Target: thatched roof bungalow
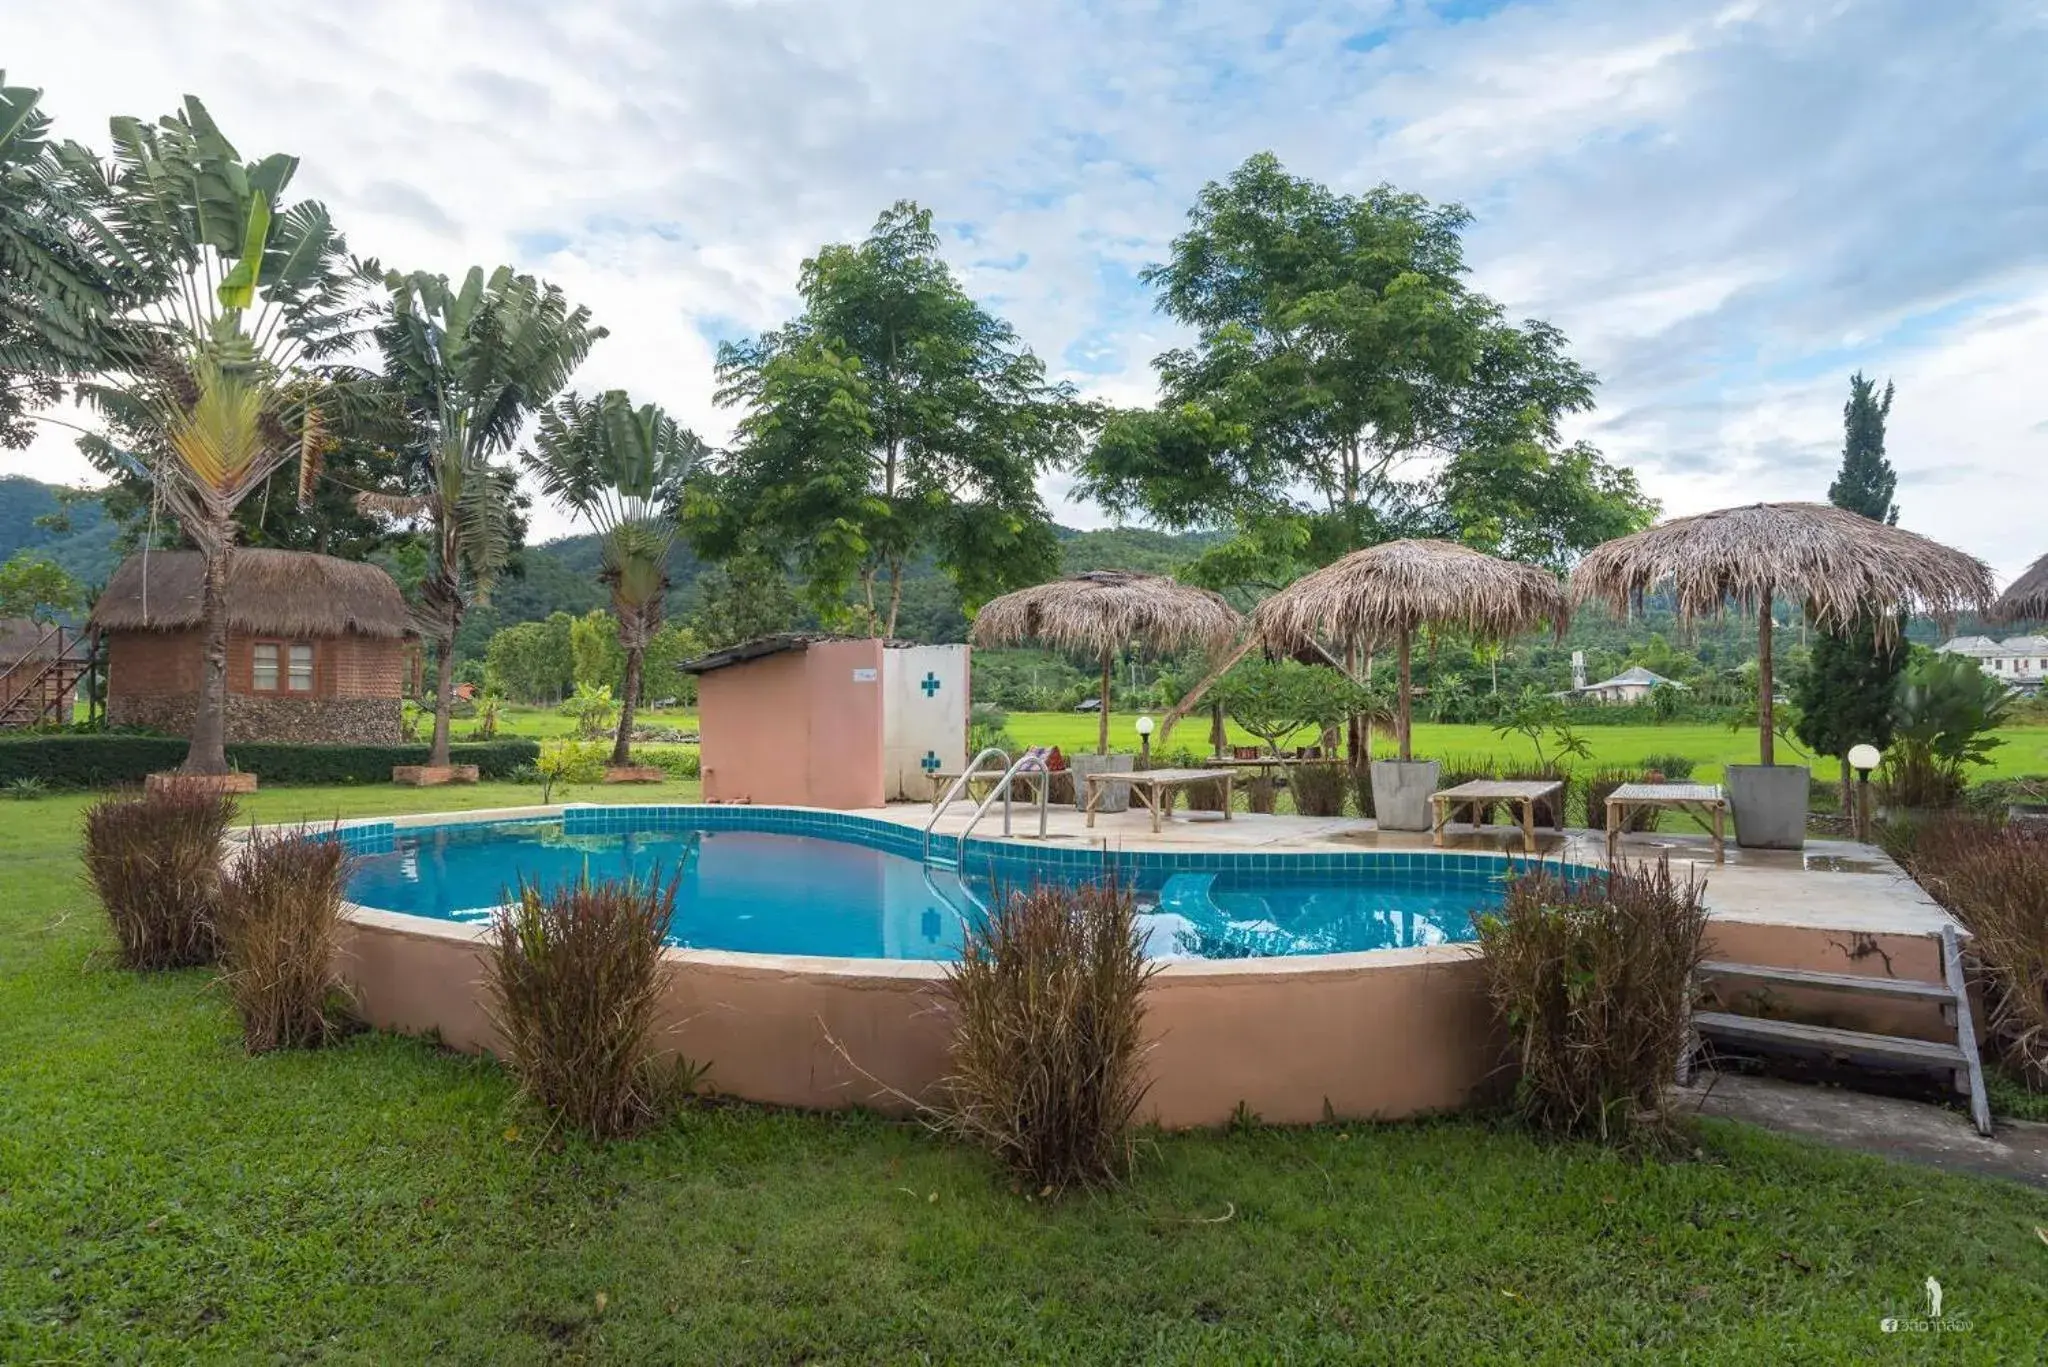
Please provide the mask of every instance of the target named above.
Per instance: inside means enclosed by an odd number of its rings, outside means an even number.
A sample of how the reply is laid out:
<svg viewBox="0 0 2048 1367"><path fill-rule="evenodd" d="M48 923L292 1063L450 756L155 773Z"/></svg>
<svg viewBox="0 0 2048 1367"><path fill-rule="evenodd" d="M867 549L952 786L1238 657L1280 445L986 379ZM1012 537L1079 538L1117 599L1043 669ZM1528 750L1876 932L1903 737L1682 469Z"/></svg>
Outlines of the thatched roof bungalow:
<svg viewBox="0 0 2048 1367"><path fill-rule="evenodd" d="M230 740L393 744L400 740L402 688L410 626L407 605L389 574L372 565L301 552L246 548L234 552L228 581L227 735ZM201 684L203 661L202 603L204 562L199 552L154 550L133 554L116 570L95 606L90 624L108 643L107 721L184 735L189 729Z"/></svg>

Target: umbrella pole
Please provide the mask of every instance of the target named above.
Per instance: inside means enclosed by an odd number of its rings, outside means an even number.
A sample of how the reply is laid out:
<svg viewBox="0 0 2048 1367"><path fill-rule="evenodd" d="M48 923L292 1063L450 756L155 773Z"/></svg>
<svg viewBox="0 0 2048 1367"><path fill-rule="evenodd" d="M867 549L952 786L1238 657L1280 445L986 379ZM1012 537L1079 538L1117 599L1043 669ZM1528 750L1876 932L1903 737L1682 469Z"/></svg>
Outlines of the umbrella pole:
<svg viewBox="0 0 2048 1367"><path fill-rule="evenodd" d="M1098 736L1098 754L1107 755L1109 748L1109 721L1112 683L1113 651L1104 649L1101 665L1101 683Z"/></svg>
<svg viewBox="0 0 2048 1367"><path fill-rule="evenodd" d="M1398 659L1399 681L1399 709L1398 720L1399 738L1399 758L1404 762L1412 760L1411 729L1411 645L1410 632L1404 628L1400 637Z"/></svg>
<svg viewBox="0 0 2048 1367"><path fill-rule="evenodd" d="M1773 628L1772 593L1767 585L1763 593L1759 617L1758 708L1760 731L1760 763L1765 766L1774 765L1774 699L1772 645Z"/></svg>

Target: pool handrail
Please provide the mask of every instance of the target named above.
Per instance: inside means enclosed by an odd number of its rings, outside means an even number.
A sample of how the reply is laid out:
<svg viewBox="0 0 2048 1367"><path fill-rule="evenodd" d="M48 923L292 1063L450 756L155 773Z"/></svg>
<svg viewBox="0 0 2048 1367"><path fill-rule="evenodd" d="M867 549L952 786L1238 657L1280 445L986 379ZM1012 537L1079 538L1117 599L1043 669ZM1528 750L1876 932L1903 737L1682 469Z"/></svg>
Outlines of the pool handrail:
<svg viewBox="0 0 2048 1367"><path fill-rule="evenodd" d="M935 804L933 811L924 828L922 842L922 857L929 862L932 832L937 822L953 801L957 800L970 781L984 772L981 768L982 761L991 755L997 756L1002 760L1005 775L1011 766L1010 756L1001 747L989 746L978 752Z"/></svg>
<svg viewBox="0 0 2048 1367"><path fill-rule="evenodd" d="M1011 791L1016 778L1035 767L1041 777L1038 785L1039 829L1037 839L1044 840L1048 837L1049 797L1051 771L1044 755L1028 750L1007 768L994 789L984 798L974 814L959 833L955 861L956 868L964 860L965 846L973 829L1000 796L1003 801L1003 835L1008 838L1012 833L1012 814Z"/></svg>

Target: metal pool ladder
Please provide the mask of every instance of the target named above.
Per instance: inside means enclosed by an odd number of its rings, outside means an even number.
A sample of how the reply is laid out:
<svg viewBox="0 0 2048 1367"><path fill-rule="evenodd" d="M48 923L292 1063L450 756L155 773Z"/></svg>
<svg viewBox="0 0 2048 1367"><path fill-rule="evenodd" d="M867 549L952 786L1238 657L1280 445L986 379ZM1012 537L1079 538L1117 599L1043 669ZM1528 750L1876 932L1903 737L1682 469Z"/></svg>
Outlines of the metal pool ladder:
<svg viewBox="0 0 2048 1367"><path fill-rule="evenodd" d="M1046 839L1048 831L1050 771L1043 756L1028 752L1009 764L988 795L982 800L957 837L955 852L951 861L932 853L933 828L946 807L956 798L958 790L977 774L981 760L992 753L1007 758L1001 750L991 747L980 753L947 793L928 821L924 832L923 861L933 867L959 869L964 858L965 845L972 831L1000 797L1003 803L1003 835L1012 834L1012 787L1018 775L1035 770L1042 776L1038 785L1039 839Z"/></svg>
<svg viewBox="0 0 2048 1367"><path fill-rule="evenodd" d="M923 831L922 860L928 864L931 860L931 846L934 827L951 803L959 798L971 780L986 772L981 768L983 761L992 755L1001 759L1006 774L1010 765L1009 755L1001 747L989 746L977 753L964 770L952 783L935 805Z"/></svg>

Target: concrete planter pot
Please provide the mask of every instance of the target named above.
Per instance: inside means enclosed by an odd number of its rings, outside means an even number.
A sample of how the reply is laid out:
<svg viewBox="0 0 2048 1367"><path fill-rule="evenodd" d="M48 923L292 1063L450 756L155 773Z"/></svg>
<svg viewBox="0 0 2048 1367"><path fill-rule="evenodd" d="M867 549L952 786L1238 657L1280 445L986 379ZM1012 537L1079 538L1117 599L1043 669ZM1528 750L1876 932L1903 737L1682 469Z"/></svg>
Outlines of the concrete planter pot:
<svg viewBox="0 0 2048 1367"><path fill-rule="evenodd" d="M1810 770L1804 765L1732 765L1727 767L1725 779L1738 845L1745 848L1795 850L1804 847L1810 792Z"/></svg>
<svg viewBox="0 0 2048 1367"><path fill-rule="evenodd" d="M452 765L444 766L410 765L393 767L392 780L397 785L422 787L443 785L453 783L473 784L479 782L479 765Z"/></svg>
<svg viewBox="0 0 2048 1367"><path fill-rule="evenodd" d="M1074 800L1077 810L1084 810L1087 799L1087 786L1084 781L1086 775L1094 773L1128 773L1134 770L1135 756L1124 753L1111 755L1079 754L1069 757L1069 767L1073 775ZM1095 809L1101 813L1120 813L1128 810L1130 803L1130 788L1123 784L1104 784Z"/></svg>
<svg viewBox="0 0 2048 1367"><path fill-rule="evenodd" d="M1377 829L1400 831L1425 831L1431 829L1431 796L1437 789L1442 765L1437 761L1373 760L1370 775Z"/></svg>
<svg viewBox="0 0 2048 1367"><path fill-rule="evenodd" d="M173 772L147 774L144 791L151 795L164 793L181 796L228 795L252 793L258 789L258 776L252 773L233 772L223 775L196 775Z"/></svg>

